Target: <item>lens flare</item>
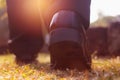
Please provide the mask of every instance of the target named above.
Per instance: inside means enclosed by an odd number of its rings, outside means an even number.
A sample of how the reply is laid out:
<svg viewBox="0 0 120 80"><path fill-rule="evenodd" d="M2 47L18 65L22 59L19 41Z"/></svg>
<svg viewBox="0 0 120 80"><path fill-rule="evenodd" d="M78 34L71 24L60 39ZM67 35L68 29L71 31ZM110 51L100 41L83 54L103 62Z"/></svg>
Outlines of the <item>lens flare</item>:
<svg viewBox="0 0 120 80"><path fill-rule="evenodd" d="M30 1L26 0L22 3L21 7L21 11L22 11L20 15L21 15L21 18L25 18L21 20L23 20L25 25L26 25L28 26L24 27L24 29L29 31L33 33L37 33L38 31L42 31L39 29L43 29L44 27L44 31L42 30L44 33L46 33L45 27L45 23L44 20L45 22L44 18L45 20L45 15L44 15L48 8L49 4L50 3L46 0L39 0L33 1L35 0L28 0ZM41 28L42 25L43 28Z"/></svg>

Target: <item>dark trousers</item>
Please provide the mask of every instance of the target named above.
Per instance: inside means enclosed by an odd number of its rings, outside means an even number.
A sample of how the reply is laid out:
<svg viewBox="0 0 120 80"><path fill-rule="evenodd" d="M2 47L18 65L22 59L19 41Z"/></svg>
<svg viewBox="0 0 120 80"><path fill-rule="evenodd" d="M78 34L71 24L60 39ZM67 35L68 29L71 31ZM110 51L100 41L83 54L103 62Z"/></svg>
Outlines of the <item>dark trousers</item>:
<svg viewBox="0 0 120 80"><path fill-rule="evenodd" d="M75 12L80 15L78 16L83 24L86 30L89 26L90 19L89 21L90 13L90 4L91 0L6 0L7 2L7 8L9 21L10 37L13 41L14 42L10 43L10 51L14 53L15 53L17 61L19 62L19 60L22 61L27 62L25 63L35 60L37 54L42 47L44 42L43 39L43 32L46 32L41 28L46 27L48 27L54 14L59 11L62 10L68 10L75 11ZM45 24L45 25L42 24L46 23Z"/></svg>
<svg viewBox="0 0 120 80"><path fill-rule="evenodd" d="M79 16L80 18L83 23L84 27L87 29L89 27L90 17L90 6L91 0L42 0L44 1L38 0L28 0L30 1L26 0L5 0L7 1L8 13L9 21L10 25L15 26L16 26L20 27L21 25L25 28L26 27L27 29L33 26L37 28L41 23L39 22L41 22L39 18L40 16L38 15L42 14L42 18L44 18L43 21L48 24L46 25L49 26L49 24L54 13L60 10L71 10L76 12L81 16ZM28 26L30 27L27 28L27 26ZM45 8L42 8L43 7ZM19 23L19 26L18 25Z"/></svg>
<svg viewBox="0 0 120 80"><path fill-rule="evenodd" d="M49 4L48 12L47 13L51 16L56 12L60 10L71 10L77 12L80 16L78 17L80 17L82 22L83 22L84 27L87 29L89 27L90 17L90 6L91 0L50 0L52 1L50 5Z"/></svg>

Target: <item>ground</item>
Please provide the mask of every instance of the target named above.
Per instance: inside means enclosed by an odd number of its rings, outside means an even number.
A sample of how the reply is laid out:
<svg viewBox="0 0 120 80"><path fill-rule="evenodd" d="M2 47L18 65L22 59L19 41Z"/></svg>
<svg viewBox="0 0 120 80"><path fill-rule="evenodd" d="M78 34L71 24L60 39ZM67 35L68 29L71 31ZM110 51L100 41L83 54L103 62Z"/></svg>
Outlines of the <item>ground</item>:
<svg viewBox="0 0 120 80"><path fill-rule="evenodd" d="M75 70L59 71L58 69L57 71L51 70L49 66L50 66L50 58L49 54L39 54L39 57L36 59L41 63L39 64L34 64L36 63L20 66L19 67L16 63L15 65L15 56L10 54L6 54L8 55L1 55L0 58L0 80L120 80L120 58L118 57L119 58L105 59L101 59L93 58L92 61L92 69L94 69L90 72L84 71L86 72L79 72Z"/></svg>

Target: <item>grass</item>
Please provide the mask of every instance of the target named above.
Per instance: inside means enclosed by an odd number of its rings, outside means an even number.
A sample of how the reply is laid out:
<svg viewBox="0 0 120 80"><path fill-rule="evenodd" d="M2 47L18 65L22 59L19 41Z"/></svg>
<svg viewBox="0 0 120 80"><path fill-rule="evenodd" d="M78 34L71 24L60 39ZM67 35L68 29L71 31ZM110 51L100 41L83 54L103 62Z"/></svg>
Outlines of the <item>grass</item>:
<svg viewBox="0 0 120 80"><path fill-rule="evenodd" d="M92 72L79 72L76 70L58 71L60 70L53 71L55 70L51 70L49 66L50 66L50 59L49 54L39 54L38 58L36 59L41 63L39 64L34 64L36 63L20 66L18 66L15 62L15 56L10 54L6 55L1 55L0 58L0 80L120 80L120 60L118 56L118 58L106 59L92 59L92 70L93 68Z"/></svg>

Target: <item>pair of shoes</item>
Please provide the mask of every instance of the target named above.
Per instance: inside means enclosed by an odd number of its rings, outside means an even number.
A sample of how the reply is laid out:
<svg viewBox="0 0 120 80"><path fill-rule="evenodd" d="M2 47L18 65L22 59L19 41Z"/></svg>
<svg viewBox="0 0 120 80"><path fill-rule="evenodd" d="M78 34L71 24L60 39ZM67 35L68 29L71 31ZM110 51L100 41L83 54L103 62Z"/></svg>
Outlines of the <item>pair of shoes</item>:
<svg viewBox="0 0 120 80"><path fill-rule="evenodd" d="M51 68L55 69L59 69L64 70L68 68L69 69L77 69L81 71L82 70L90 69L90 65L91 61L90 56L86 53L85 46L86 42L85 37L85 30L79 18L79 14L73 11L62 10L58 12L53 16L50 26L50 43L49 48L51 60ZM8 11L8 15L10 26L10 37L12 38L19 35L21 33L23 33L9 44L9 47L10 51L16 55L16 62L19 63L23 62L26 63L30 63L35 60L37 54L42 47L44 42L43 37L44 36L41 36L42 33L41 28L39 32L39 28L40 26L38 21L39 21L38 17L39 14L32 12L34 15L30 15L33 17L29 18L31 17L26 13L24 14L22 9L24 8L20 7L18 9L19 11L15 13L14 13L17 8L12 6L9 1L7 1ZM23 16L18 16L18 14L20 14ZM40 31L40 35L37 35L35 34L39 34ZM32 22L34 23L29 23ZM36 28L35 30L33 29ZM29 19L31 20L28 20ZM32 31L34 32L31 32ZM31 35L33 36L30 36ZM34 36L35 35L37 36Z"/></svg>
<svg viewBox="0 0 120 80"><path fill-rule="evenodd" d="M86 48L87 43L86 41L86 37L85 30L81 22L78 17L79 15L76 13L72 11L69 11L63 10L58 12L53 16L52 21L50 25L50 44L49 48L51 60L51 68L56 69L64 70L69 69L76 69L80 71L89 70L91 70L91 58L89 54L87 53Z"/></svg>

